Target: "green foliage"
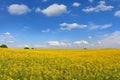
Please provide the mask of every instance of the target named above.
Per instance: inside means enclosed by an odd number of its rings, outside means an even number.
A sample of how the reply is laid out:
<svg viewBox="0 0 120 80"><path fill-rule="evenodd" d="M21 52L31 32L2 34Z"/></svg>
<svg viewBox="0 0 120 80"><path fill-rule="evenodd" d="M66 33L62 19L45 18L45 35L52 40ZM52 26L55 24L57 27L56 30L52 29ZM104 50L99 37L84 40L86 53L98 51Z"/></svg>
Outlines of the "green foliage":
<svg viewBox="0 0 120 80"><path fill-rule="evenodd" d="M34 49L36 48L32 48L30 49Z"/></svg>
<svg viewBox="0 0 120 80"><path fill-rule="evenodd" d="M31 49L28 47L24 47L24 49Z"/></svg>
<svg viewBox="0 0 120 80"><path fill-rule="evenodd" d="M8 46L4 44L2 44L1 46L0 44L0 48L8 48Z"/></svg>
<svg viewBox="0 0 120 80"><path fill-rule="evenodd" d="M84 48L84 50L87 50L87 48Z"/></svg>

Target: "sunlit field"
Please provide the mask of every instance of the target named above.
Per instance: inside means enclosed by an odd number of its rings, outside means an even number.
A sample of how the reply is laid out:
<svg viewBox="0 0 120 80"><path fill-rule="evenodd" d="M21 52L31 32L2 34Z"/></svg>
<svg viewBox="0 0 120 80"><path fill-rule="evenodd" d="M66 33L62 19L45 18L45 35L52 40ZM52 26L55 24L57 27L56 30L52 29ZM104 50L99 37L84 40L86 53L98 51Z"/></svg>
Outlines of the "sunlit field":
<svg viewBox="0 0 120 80"><path fill-rule="evenodd" d="M103 49L85 50L75 50L69 49L65 50L57 49L41 49L37 50L35 49L31 50L13 49L0 49L0 80L120 80L120 50L118 49Z"/></svg>

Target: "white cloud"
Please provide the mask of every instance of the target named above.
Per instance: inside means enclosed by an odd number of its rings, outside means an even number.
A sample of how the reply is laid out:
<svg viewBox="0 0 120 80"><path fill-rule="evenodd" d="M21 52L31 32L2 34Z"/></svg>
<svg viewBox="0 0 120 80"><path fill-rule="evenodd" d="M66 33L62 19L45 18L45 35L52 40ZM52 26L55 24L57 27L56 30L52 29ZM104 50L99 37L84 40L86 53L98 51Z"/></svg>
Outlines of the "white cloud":
<svg viewBox="0 0 120 80"><path fill-rule="evenodd" d="M120 11L116 11L114 15L115 16L120 17Z"/></svg>
<svg viewBox="0 0 120 80"><path fill-rule="evenodd" d="M116 31L112 33L107 36L103 37L100 41L101 48L102 47L120 47L120 31Z"/></svg>
<svg viewBox="0 0 120 80"><path fill-rule="evenodd" d="M114 32L106 34L105 35L107 36L100 35L104 37L100 37L99 40L97 38L96 41L89 43L89 42L85 40L75 41L73 43L74 45L73 46L78 48L82 47L93 48L120 48L120 31L114 31ZM77 47L77 45L78 45L78 46Z"/></svg>
<svg viewBox="0 0 120 80"><path fill-rule="evenodd" d="M31 11L29 7L27 5L21 4L13 4L8 7L8 12L13 15L20 15L25 14Z"/></svg>
<svg viewBox="0 0 120 80"><path fill-rule="evenodd" d="M95 0L87 0L91 3Z"/></svg>
<svg viewBox="0 0 120 80"><path fill-rule="evenodd" d="M27 44L25 44L24 47L31 47Z"/></svg>
<svg viewBox="0 0 120 80"><path fill-rule="evenodd" d="M12 33L7 32L3 34L7 35L10 35Z"/></svg>
<svg viewBox="0 0 120 80"><path fill-rule="evenodd" d="M82 40L78 41L74 41L73 44L78 45L80 45L85 44L85 45L89 44L88 41Z"/></svg>
<svg viewBox="0 0 120 80"><path fill-rule="evenodd" d="M86 8L82 10L85 12L92 12L96 9L95 8L91 7L86 7Z"/></svg>
<svg viewBox="0 0 120 80"><path fill-rule="evenodd" d="M50 41L46 43L50 46L56 46L60 47L61 46L65 46L63 47L67 46L67 44L63 42L59 41Z"/></svg>
<svg viewBox="0 0 120 80"><path fill-rule="evenodd" d="M54 46L58 46L60 43L57 41L50 41L49 40L48 45Z"/></svg>
<svg viewBox="0 0 120 80"><path fill-rule="evenodd" d="M61 23L60 26L61 26L60 30L67 30L78 29L87 28L91 30L95 30L99 29L103 30L101 29L106 29L112 27L112 24L107 24L101 25L91 24L87 25L74 23L69 24L67 23Z"/></svg>
<svg viewBox="0 0 120 80"><path fill-rule="evenodd" d="M55 3L55 4L50 5L50 6L45 9L41 10L42 13L48 16L59 16L59 15L69 12L67 10L67 6L66 6L62 4L60 4L60 5Z"/></svg>
<svg viewBox="0 0 120 80"><path fill-rule="evenodd" d="M101 1L98 3L100 4L95 7L87 7L84 9L82 10L85 12L94 12L105 11L109 11L113 9L115 7L113 6L107 6L105 1Z"/></svg>
<svg viewBox="0 0 120 80"><path fill-rule="evenodd" d="M112 24L104 24L106 25L101 25L101 29L106 29L112 27Z"/></svg>
<svg viewBox="0 0 120 80"><path fill-rule="evenodd" d="M70 42L68 41L56 41L52 40L54 41L49 41L44 44L40 44L34 45L32 46L39 48L39 47L44 48L114 48L119 47L120 49L120 31L115 31L115 32L107 34L104 34L107 36L101 35L100 37L99 35L97 39L92 42L88 42L87 40L78 40ZM92 36L88 36L90 40L92 37ZM27 45L26 45L26 46L30 47Z"/></svg>
<svg viewBox="0 0 120 80"><path fill-rule="evenodd" d="M72 6L77 7L79 7L81 4L77 2L74 2Z"/></svg>
<svg viewBox="0 0 120 80"><path fill-rule="evenodd" d="M112 24L106 24L102 25L90 24L89 27L90 30L102 29L106 29L112 27Z"/></svg>
<svg viewBox="0 0 120 80"><path fill-rule="evenodd" d="M15 42L13 35L12 37L11 33L7 32L0 35L0 43L3 44L7 44L14 43L14 40Z"/></svg>
<svg viewBox="0 0 120 80"><path fill-rule="evenodd" d="M47 30L43 30L40 32L50 32L50 29L45 29Z"/></svg>
<svg viewBox="0 0 120 80"><path fill-rule="evenodd" d="M74 23L70 24L66 23L64 23L60 24L61 28L59 29L64 30L71 30L76 28L79 29L89 27L86 25Z"/></svg>

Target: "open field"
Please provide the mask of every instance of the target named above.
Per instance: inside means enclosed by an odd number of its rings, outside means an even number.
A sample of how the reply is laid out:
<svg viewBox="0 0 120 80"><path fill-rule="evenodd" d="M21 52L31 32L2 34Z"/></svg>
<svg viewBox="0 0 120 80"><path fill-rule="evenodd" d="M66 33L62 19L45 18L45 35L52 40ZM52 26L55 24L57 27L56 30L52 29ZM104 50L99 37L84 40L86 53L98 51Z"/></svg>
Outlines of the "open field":
<svg viewBox="0 0 120 80"><path fill-rule="evenodd" d="M50 49L32 50L28 50L10 49L0 49L0 80L120 80L120 50L118 49L105 49L87 50L60 50Z"/></svg>

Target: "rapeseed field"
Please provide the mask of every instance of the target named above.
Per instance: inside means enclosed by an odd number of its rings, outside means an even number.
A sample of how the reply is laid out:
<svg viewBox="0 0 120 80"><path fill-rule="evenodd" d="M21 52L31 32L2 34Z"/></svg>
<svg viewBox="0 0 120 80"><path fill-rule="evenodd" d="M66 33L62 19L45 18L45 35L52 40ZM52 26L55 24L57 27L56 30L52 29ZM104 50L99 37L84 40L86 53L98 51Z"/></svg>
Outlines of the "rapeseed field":
<svg viewBox="0 0 120 80"><path fill-rule="evenodd" d="M13 49L0 49L0 80L120 80L120 49L96 49L90 50L66 49L68 50L60 49L42 49L36 50L38 49L31 50Z"/></svg>

